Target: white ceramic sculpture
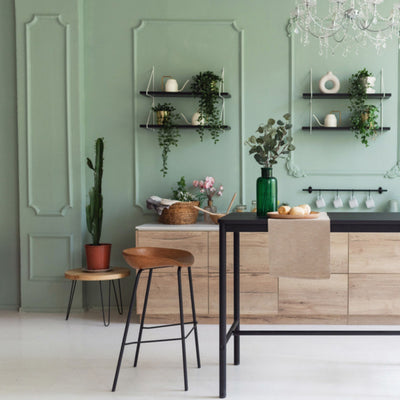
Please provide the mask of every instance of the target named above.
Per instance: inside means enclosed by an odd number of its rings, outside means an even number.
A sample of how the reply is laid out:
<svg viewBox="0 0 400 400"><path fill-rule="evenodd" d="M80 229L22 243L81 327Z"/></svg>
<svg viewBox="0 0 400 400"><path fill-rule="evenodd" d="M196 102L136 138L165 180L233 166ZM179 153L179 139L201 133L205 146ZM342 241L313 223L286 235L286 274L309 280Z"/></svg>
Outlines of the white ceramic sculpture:
<svg viewBox="0 0 400 400"><path fill-rule="evenodd" d="M340 82L338 78L330 71L320 79L319 84L319 88L321 92L321 93L332 94L336 93L339 91L340 87ZM326 85L327 82L332 82L334 86L330 89L327 88Z"/></svg>

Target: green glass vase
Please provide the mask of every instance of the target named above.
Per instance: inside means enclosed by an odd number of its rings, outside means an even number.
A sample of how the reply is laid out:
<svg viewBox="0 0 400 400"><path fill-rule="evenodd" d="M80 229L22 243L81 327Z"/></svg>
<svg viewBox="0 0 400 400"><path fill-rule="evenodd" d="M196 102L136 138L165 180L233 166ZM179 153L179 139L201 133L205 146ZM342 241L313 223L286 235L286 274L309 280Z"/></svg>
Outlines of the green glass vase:
<svg viewBox="0 0 400 400"><path fill-rule="evenodd" d="M272 168L261 168L261 176L257 180L257 189L256 193L257 201L257 216L266 216L268 212L277 211L277 182L276 178L272 176Z"/></svg>

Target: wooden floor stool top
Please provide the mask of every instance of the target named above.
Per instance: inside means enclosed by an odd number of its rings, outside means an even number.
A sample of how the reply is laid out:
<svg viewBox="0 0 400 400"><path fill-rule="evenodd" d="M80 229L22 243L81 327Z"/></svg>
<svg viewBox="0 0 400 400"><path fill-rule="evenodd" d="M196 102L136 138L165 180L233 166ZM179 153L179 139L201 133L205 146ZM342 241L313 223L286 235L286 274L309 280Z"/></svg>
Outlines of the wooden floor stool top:
<svg viewBox="0 0 400 400"><path fill-rule="evenodd" d="M129 268L119 267L111 267L109 271L103 272L88 272L80 268L65 271L65 278L70 280L87 281L103 281L121 279L129 276L130 272Z"/></svg>

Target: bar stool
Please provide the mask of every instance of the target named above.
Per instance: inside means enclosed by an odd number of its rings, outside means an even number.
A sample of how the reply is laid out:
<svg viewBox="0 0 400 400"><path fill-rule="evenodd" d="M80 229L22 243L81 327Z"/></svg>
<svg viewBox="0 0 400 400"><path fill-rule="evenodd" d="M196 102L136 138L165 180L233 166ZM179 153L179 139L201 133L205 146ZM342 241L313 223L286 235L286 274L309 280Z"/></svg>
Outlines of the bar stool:
<svg viewBox="0 0 400 400"><path fill-rule="evenodd" d="M133 268L137 270L124 332L113 384L112 391L115 391L117 383L125 345L136 344L136 352L133 366L136 367L141 343L149 343L180 340L182 344L183 372L184 376L184 390L188 390L186 351L185 341L190 334L194 332L198 368L201 368L198 339L197 324L192 280L191 267L194 261L194 257L190 252L182 250L174 249L150 247L138 247L123 250L123 255L126 262ZM180 322L175 324L161 325L153 327L144 327L144 322L151 282L153 270L168 267L177 267L179 308L180 316ZM141 274L145 270L149 270L148 279L137 341L133 342L127 342L127 338L133 305L135 300L138 285ZM182 268L188 268L188 273L193 321L186 324L192 323L193 326L186 336L185 333L182 294L181 271ZM150 329L174 326L180 325L181 336L177 338L154 340L142 341L142 337L143 329Z"/></svg>

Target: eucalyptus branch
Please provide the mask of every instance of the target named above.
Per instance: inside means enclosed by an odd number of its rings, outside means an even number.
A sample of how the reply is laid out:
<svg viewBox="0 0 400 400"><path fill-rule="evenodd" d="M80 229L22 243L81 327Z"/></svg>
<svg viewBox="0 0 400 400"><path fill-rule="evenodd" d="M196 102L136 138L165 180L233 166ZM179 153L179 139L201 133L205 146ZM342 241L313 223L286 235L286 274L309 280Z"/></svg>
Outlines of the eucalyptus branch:
<svg viewBox="0 0 400 400"><path fill-rule="evenodd" d="M244 143L250 146L249 154L253 155L256 161L261 165L265 167L271 167L277 163L279 158L283 158L289 154L290 152L295 150L295 147L292 142L293 140L288 131L292 127L290 119L290 114L286 114L282 117L285 121L280 120L276 121L273 119L269 119L266 125L260 125L256 132L260 134L258 137L253 135Z"/></svg>

